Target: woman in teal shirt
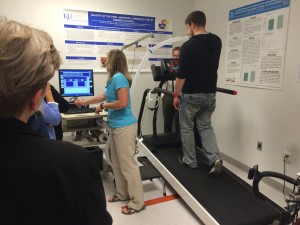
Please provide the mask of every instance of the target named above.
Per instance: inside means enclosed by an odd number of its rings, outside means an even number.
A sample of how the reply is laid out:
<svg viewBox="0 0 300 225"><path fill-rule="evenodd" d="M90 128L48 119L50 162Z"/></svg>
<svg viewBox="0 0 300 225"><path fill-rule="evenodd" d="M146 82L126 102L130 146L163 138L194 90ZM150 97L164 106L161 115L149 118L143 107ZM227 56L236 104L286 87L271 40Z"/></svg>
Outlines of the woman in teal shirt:
<svg viewBox="0 0 300 225"><path fill-rule="evenodd" d="M116 194L109 197L107 201L113 202L129 200L128 205L122 209L122 214L132 214L143 210L145 207L144 203L143 190L139 168L137 163L134 157L136 148L136 141L135 143L137 128L136 119L131 111L130 90L130 86L132 81L129 75L126 57L122 51L117 49L109 51L106 65L108 73L108 78L105 92L87 100L76 100L76 104L80 106L101 102L100 106L96 107L96 113L100 112L104 109L108 109L108 125L110 129L109 144L111 153L112 167L116 184Z"/></svg>

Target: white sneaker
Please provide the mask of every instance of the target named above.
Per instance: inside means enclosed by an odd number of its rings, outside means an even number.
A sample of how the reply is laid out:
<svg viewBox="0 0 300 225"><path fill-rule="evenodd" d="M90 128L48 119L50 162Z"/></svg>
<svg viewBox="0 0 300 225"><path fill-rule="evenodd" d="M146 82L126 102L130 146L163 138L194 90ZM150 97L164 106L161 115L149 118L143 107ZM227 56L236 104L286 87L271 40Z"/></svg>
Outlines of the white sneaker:
<svg viewBox="0 0 300 225"><path fill-rule="evenodd" d="M216 176L220 174L223 162L221 161L223 160L216 160L214 163L214 164L211 169L209 173L209 176Z"/></svg>

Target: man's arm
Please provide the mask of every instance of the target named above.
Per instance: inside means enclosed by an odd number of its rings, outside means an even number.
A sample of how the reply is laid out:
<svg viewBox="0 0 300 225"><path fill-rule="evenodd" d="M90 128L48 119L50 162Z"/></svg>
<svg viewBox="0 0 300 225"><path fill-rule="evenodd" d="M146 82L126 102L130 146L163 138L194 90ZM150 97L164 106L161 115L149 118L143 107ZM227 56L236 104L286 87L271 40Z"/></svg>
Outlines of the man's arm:
<svg viewBox="0 0 300 225"><path fill-rule="evenodd" d="M180 104L180 100L179 96L181 92L185 82L185 79L176 78L174 93L174 97L173 104L175 109L179 110Z"/></svg>

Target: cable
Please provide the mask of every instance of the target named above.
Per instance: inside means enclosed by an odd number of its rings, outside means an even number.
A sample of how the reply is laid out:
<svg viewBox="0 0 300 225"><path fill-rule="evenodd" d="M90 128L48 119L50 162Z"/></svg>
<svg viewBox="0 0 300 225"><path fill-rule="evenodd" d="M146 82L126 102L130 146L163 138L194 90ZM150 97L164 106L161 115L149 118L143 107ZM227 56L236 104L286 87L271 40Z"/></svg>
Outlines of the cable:
<svg viewBox="0 0 300 225"><path fill-rule="evenodd" d="M283 187L282 192L284 197L287 204L287 209L290 213L290 205L288 199L286 198L285 191L286 186L285 182L286 183L284 179L283 182ZM286 154L283 159L283 164L284 168L283 169L283 174L286 175L286 160L288 157Z"/></svg>
<svg viewBox="0 0 300 225"><path fill-rule="evenodd" d="M140 152L139 151L137 143L137 140L135 140L135 150L134 155L136 155Z"/></svg>
<svg viewBox="0 0 300 225"><path fill-rule="evenodd" d="M132 65L131 71L130 74L131 78L132 76L132 74L135 62L135 52L137 47L139 47L137 44L134 48L133 60Z"/></svg>
<svg viewBox="0 0 300 225"><path fill-rule="evenodd" d="M159 82L155 82L151 90L152 90L159 85ZM143 136L142 131L141 129L139 136L138 134L138 138L141 138ZM144 119L144 117L142 117L141 121L141 125L143 123ZM160 105L161 104L158 104L158 108ZM161 102L161 97L160 100ZM146 97L147 99L147 96ZM146 102L145 103L146 105Z"/></svg>
<svg viewBox="0 0 300 225"><path fill-rule="evenodd" d="M286 172L286 160L287 156L284 156L283 161L283 173L285 176ZM282 192L284 196L285 200L287 200L285 194L285 180L283 180L283 187Z"/></svg>

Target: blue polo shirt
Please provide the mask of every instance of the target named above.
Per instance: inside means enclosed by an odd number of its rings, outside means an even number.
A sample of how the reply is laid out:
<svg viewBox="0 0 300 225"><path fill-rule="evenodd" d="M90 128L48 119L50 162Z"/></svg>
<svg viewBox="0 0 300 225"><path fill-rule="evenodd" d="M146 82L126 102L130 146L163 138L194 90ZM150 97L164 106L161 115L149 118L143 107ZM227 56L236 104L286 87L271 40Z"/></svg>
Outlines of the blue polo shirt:
<svg viewBox="0 0 300 225"><path fill-rule="evenodd" d="M108 109L108 126L111 128L118 128L128 126L133 124L136 123L136 119L133 114L131 110L130 90L129 85L129 84L126 78L122 73L119 72L114 75L105 88L106 88L106 93L105 91L106 98L106 102L111 103L109 102L114 102L118 100L117 91L118 89L123 88L127 88L128 92L128 103L127 107L119 110Z"/></svg>

